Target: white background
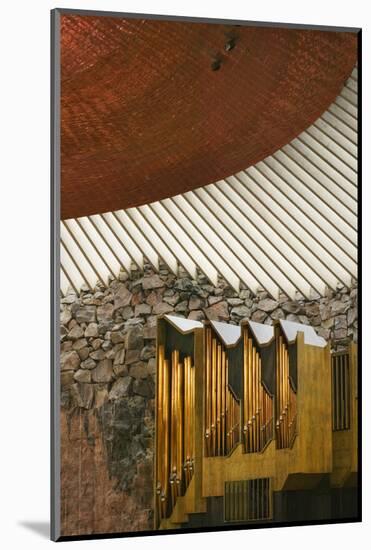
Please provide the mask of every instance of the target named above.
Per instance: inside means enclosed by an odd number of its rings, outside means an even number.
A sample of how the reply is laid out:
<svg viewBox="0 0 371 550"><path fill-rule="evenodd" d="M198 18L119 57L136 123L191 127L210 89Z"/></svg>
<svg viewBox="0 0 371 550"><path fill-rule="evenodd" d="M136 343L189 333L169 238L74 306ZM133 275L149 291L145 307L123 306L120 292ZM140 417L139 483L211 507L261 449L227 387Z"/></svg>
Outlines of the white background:
<svg viewBox="0 0 371 550"><path fill-rule="evenodd" d="M54 544L48 540L49 500L49 168L49 112L50 8L59 7L226 18L252 20L363 27L364 74L363 109L363 138L364 166L363 181L364 239L363 278L367 289L369 272L370 138L370 33L368 29L371 22L366 1L269 1L257 0L248 2L226 1L157 1L72 0L56 4L48 0L8 0L1 5L0 56L0 125L2 140L1 149L0 176L0 278L0 409L0 545L6 549L39 548ZM175 543L180 550L192 546L270 548L280 549L297 546L301 549L329 547L348 550L357 544L364 547L371 535L370 524L370 435L364 438L363 470L364 498L364 524L356 524L189 535L75 542L68 543L70 548L172 548ZM363 323L364 355L363 360L364 436L369 425L370 411L370 355L367 351L369 336L369 321L365 313ZM370 294L363 299L363 310L371 313Z"/></svg>

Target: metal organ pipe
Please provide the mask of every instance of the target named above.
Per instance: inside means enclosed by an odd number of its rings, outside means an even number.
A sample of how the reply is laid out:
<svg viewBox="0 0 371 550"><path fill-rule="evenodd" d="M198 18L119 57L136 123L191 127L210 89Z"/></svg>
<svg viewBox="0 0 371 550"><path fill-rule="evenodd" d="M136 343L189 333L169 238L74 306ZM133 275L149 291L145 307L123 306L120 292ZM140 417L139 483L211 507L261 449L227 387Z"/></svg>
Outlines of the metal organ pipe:
<svg viewBox="0 0 371 550"><path fill-rule="evenodd" d="M164 346L158 346L157 403L156 427L157 431L156 466L156 494L158 501L159 521L169 516L173 509L179 496L183 495L191 480L193 473L194 449L194 395L195 369L192 365L192 358L187 355L181 363L178 349L171 352L171 361L165 359Z"/></svg>
<svg viewBox="0 0 371 550"><path fill-rule="evenodd" d="M260 355L253 342L253 338L249 336L248 328L243 327L243 440L245 452L260 452L272 438L273 406L273 396L268 393L262 382L262 363Z"/></svg>
<svg viewBox="0 0 371 550"><path fill-rule="evenodd" d="M285 343L282 334L276 337L276 409L276 440L278 449L291 447L296 435L296 392L290 379L289 354L287 344Z"/></svg>
<svg viewBox="0 0 371 550"><path fill-rule="evenodd" d="M205 397L204 401L205 405L205 450L206 456L224 456L230 453L233 448L240 439L239 431L240 429L240 406L238 401L231 390L228 383L228 361L227 352L223 343L218 340L212 329L207 327L205 337Z"/></svg>

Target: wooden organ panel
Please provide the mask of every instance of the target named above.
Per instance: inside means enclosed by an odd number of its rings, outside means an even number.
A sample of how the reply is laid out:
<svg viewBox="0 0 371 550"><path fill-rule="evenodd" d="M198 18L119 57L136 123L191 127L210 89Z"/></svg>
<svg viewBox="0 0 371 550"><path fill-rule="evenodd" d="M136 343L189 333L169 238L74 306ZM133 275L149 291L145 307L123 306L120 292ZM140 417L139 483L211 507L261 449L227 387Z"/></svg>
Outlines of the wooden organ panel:
<svg viewBox="0 0 371 550"><path fill-rule="evenodd" d="M249 453L254 452L261 452L273 437L273 396L268 391L262 381L262 359L252 336L249 331L246 325L242 328L243 334L243 439L245 452Z"/></svg>
<svg viewBox="0 0 371 550"><path fill-rule="evenodd" d="M331 352L331 383L332 405L332 431L333 453L333 469L330 482L337 487L353 487L357 485L358 458L358 404L357 355L356 345L352 343L344 350Z"/></svg>
<svg viewBox="0 0 371 550"><path fill-rule="evenodd" d="M294 388L293 381L290 375L290 365L288 345L277 326L276 333L276 403L275 419L276 445L277 449L290 448L293 443L297 433L297 409L296 388Z"/></svg>
<svg viewBox="0 0 371 550"><path fill-rule="evenodd" d="M205 438L206 456L225 456L229 454L240 440L240 430L241 424L240 417L241 413L240 408L240 403L229 383L229 361L225 346L210 326L205 329L205 409Z"/></svg>

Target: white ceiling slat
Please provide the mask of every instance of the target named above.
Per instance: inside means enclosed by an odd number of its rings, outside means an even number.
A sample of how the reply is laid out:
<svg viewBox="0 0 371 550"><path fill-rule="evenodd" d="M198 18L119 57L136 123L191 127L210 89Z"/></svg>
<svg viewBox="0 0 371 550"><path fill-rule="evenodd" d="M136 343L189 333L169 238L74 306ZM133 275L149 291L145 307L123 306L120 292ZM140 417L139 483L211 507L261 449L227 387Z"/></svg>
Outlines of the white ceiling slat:
<svg viewBox="0 0 371 550"><path fill-rule="evenodd" d="M107 246L115 257L119 263L121 263L127 272L130 272L131 268L131 258L116 236L111 230L108 224L105 222L103 217L99 215L94 215L89 217L89 219L99 233L102 239Z"/></svg>
<svg viewBox="0 0 371 550"><path fill-rule="evenodd" d="M346 81L346 87L351 89L353 92L357 93L357 82L356 82L351 78Z"/></svg>
<svg viewBox="0 0 371 550"><path fill-rule="evenodd" d="M111 275L115 277L119 274L121 265L115 256L94 225L88 217L82 217L78 219L80 226L85 233L89 239L91 243L93 243L98 253L108 268Z"/></svg>
<svg viewBox="0 0 371 550"><path fill-rule="evenodd" d="M145 259L158 271L160 258L176 276L181 264L193 279L199 268L216 286L219 274L237 291L241 280L254 294L261 286L276 298L280 289L293 299L297 290L308 298L312 287L323 296L327 285L334 289L339 281L348 286L357 275L357 143L358 137L357 80L358 72L356 67L336 100L310 127L276 153L244 171L202 188L148 205L61 222L61 291L63 295L74 289L77 293L84 283L94 288L99 279L106 285L111 275L117 276L122 265L129 272L132 260L142 270Z"/></svg>
<svg viewBox="0 0 371 550"><path fill-rule="evenodd" d="M341 95L339 95L336 100L335 103L341 108L348 114L356 120L357 120L357 107L348 101L347 101L345 97Z"/></svg>
<svg viewBox="0 0 371 550"><path fill-rule="evenodd" d="M80 248L88 258L91 264L94 268L99 276L100 280L107 285L110 274L110 272L106 264L102 260L100 256L85 234L75 219L71 219L69 220L65 220L64 222L78 243Z"/></svg>
<svg viewBox="0 0 371 550"><path fill-rule="evenodd" d="M203 265L204 273L215 286L218 281L218 273L214 266L209 261L206 253L201 250L189 237L185 232L183 226L179 225L177 218L168 214L160 202L151 204L151 208L166 226L172 235L170 243L174 245L173 251L178 255L179 260L191 275L194 280L196 277L196 265ZM185 250L188 252L185 254ZM153 218L155 221L156 217Z"/></svg>
<svg viewBox="0 0 371 550"><path fill-rule="evenodd" d="M340 95L343 99L347 101L353 106L357 109L358 103L357 93L352 89L347 86L344 86Z"/></svg>
<svg viewBox="0 0 371 550"><path fill-rule="evenodd" d="M295 252L286 242L282 236L274 230L274 229L261 214L261 206L254 196L243 187L233 176L227 180L235 183L233 185L234 192L238 192L244 200L244 208L253 222L256 219L258 221L262 231L276 249L276 257L279 263L280 257L278 250L282 254L281 261L287 260L281 267L282 273L290 275L290 279L296 287L305 296L309 296L310 292L310 286L308 281L311 281L311 286L321 293L324 291L324 283Z"/></svg>
<svg viewBox="0 0 371 550"><path fill-rule="evenodd" d="M150 205L146 205L139 207L140 211L158 235L162 237L166 244L172 251L172 252L179 262L193 279L196 277L196 264L195 262L189 253L187 248L183 246L179 242L174 234L177 234L177 229L179 235L179 230L178 226L170 224L167 218L161 218L155 215L153 210ZM217 277L217 273L213 272L214 281Z"/></svg>
<svg viewBox="0 0 371 550"><path fill-rule="evenodd" d="M325 132L313 125L305 133L310 136L316 141L324 148L334 154L334 158L338 158L341 153L341 161L352 171L353 175L357 173L357 159L351 155L343 148L339 151L339 145L325 133Z"/></svg>
<svg viewBox="0 0 371 550"><path fill-rule="evenodd" d="M218 206L222 208L223 212L222 216L227 220L229 225L233 228L233 233L239 237L240 241L244 243L244 247L249 251L249 257L247 265L259 282L261 287L265 288L270 294L276 298L279 292L279 286L275 280L266 273L267 266L264 267L265 259L256 245L245 232L240 229L244 224L245 220L236 206L229 201L226 209L226 200L224 195L220 193L216 184L205 188L212 196L218 204ZM291 288L288 289L291 293Z"/></svg>
<svg viewBox="0 0 371 550"><path fill-rule="evenodd" d="M72 288L70 283L66 276L62 265L61 264L60 275L60 289L63 297L64 296L65 296L71 288Z"/></svg>
<svg viewBox="0 0 371 550"><path fill-rule="evenodd" d="M115 216L111 213L106 213L101 216L109 226L112 232L121 243L128 252L130 256L140 269L143 269L143 253L134 242L131 237L128 233L123 227Z"/></svg>
<svg viewBox="0 0 371 550"><path fill-rule="evenodd" d="M352 274L356 267L357 250L353 244L343 238L332 225L325 223L311 205L301 198L294 188L281 186L272 177L270 181L261 179L260 169L254 167L253 169L249 169L246 175L250 176L252 180L250 184L256 197L260 200L264 210L268 204L270 209L279 220L281 224L290 228L289 230L297 234L297 226L301 226L305 231L306 237L304 241L306 247L311 250L312 246L307 242L307 238L315 239L316 244L314 249L320 254L330 251L333 258L332 264L339 263ZM280 206L286 213L289 212L290 216L284 216L279 209ZM264 189L259 188L258 183L265 181ZM317 264L309 263L312 266Z"/></svg>
<svg viewBox="0 0 371 550"><path fill-rule="evenodd" d="M334 225L328 223L327 219L317 212L309 202L305 201L297 191L297 186L280 185L280 181L270 176L270 183L276 187L278 198L281 194L285 196L289 202L283 202L285 208L292 210L292 215L321 245L326 245L327 247L342 265L351 272L356 269L357 248L350 242L338 231Z"/></svg>
<svg viewBox="0 0 371 550"><path fill-rule="evenodd" d="M82 286L86 284L86 282L79 271L76 266L64 245L61 240L60 247L60 258L61 264L65 272L68 273L69 278L76 292L79 292Z"/></svg>
<svg viewBox="0 0 371 550"><path fill-rule="evenodd" d="M346 195L354 195L355 186L338 171L332 166L325 162L322 162L317 153L310 148L303 141L295 140L275 153L273 157L264 160L268 161L272 158L277 158L282 159L283 155L288 155L291 160L295 157L295 161L299 168L305 163L306 171L311 182L309 189L313 193L318 195L321 200L326 200L326 204L331 207L334 212L351 224L348 220L353 218L348 218L352 213L344 210L344 205L340 199L347 200ZM336 189L336 192L327 194L323 187L325 186ZM339 190L341 194L341 199L339 197ZM303 183L307 183L304 179ZM322 193L325 192L325 197Z"/></svg>
<svg viewBox="0 0 371 550"><path fill-rule="evenodd" d="M167 211L162 204L157 203L152 206L159 212L161 212L162 217L167 218L169 223L178 230L178 237L183 241L184 245L190 249L200 259L196 265L202 265L202 261L205 262L205 267L203 270L213 284L217 286L218 280L218 272L213 261L215 259L206 240L191 225L188 219L179 211L173 208L171 204L167 206ZM234 288L239 285L239 281L232 271L227 268L226 270L227 280ZM220 263L219 272L222 273L226 267L223 259ZM197 248L193 243L197 243ZM220 261L219 256L216 260ZM202 250L203 254L199 252Z"/></svg>
<svg viewBox="0 0 371 550"><path fill-rule="evenodd" d="M326 121L333 126L336 127L339 132L355 146L357 146L358 140L358 136L356 130L351 128L343 122L341 118L337 117L333 112L332 114L329 110L323 113L321 118Z"/></svg>
<svg viewBox="0 0 371 550"><path fill-rule="evenodd" d="M132 237L133 241L138 248L142 255L146 257L156 270L160 269L159 268L159 263L158 254L135 224L130 218L126 211L120 210L112 213L111 214L113 219L117 220L120 225L120 229L124 231L125 239L130 232L130 237ZM110 213L106 214L103 215L107 217ZM121 235L119 230L118 235ZM139 262L141 259L139 257Z"/></svg>
<svg viewBox="0 0 371 550"><path fill-rule="evenodd" d="M357 227L357 221L356 216L345 207L337 198L337 196L330 193L316 180L312 180L309 186L308 177L304 177L301 171L299 164L296 168L297 172L300 176L301 185L297 185L297 190L308 203L315 205L318 210L345 235L350 233L348 232ZM290 179L288 175L287 170L284 166L285 162L285 151L278 151L274 156L264 160L262 165L274 166L275 173L284 174L283 180Z"/></svg>
<svg viewBox="0 0 371 550"><path fill-rule="evenodd" d="M241 182L245 184L240 191L245 192L244 187L253 190L255 196L265 208L260 211L261 215L269 219L285 239L309 264L312 268L331 288L335 288L337 281L335 276L327 267L330 257L326 252L312 236L300 226L296 219L293 218L269 192L274 192L274 187L266 180L262 181L267 184L265 189L249 176L251 171L249 168L249 174L245 172L238 175L241 176ZM259 173L255 169L254 175L259 181ZM321 261L319 258L319 251L321 256ZM324 260L324 255L328 260Z"/></svg>
<svg viewBox="0 0 371 550"><path fill-rule="evenodd" d="M298 192L307 203L311 205L335 227L346 238L350 238L350 235L356 236L352 227L356 226L357 219L355 213L342 202L339 200L339 196L351 206L354 204L353 200L345 194L341 195L342 190L332 185L330 181L322 179L321 181L314 179L309 170L305 159L300 162L300 156L296 156L292 151L282 150L255 167L260 170L267 169L272 170L274 176L280 178L285 185L283 187L291 186Z"/></svg>
<svg viewBox="0 0 371 550"><path fill-rule="evenodd" d="M319 142L315 139L307 132L302 134L296 139L301 143L305 143L307 147L317 154L319 159L324 160L327 164L331 166L340 174L354 185L356 186L357 182L356 172L348 166L346 164L330 151L330 149L325 147ZM297 141L294 143L297 144Z"/></svg>
<svg viewBox="0 0 371 550"><path fill-rule="evenodd" d="M81 249L68 231L67 226L62 223L60 232L62 241L65 247L74 261L79 267L80 271L83 271L84 277L91 289L93 289L96 284L97 280L97 273L96 273L84 254L81 254Z"/></svg>
<svg viewBox="0 0 371 550"><path fill-rule="evenodd" d="M137 228L140 228L141 233L146 236L149 242L153 243L157 250L159 255L174 274L177 275L178 271L178 263L177 259L173 253L172 253L167 245L165 245L161 237L152 227L145 218L140 210L136 208L132 208L125 211L131 219L135 222Z"/></svg>
<svg viewBox="0 0 371 550"><path fill-rule="evenodd" d="M276 154L273 158L282 164L282 166L292 174L294 178L290 178L290 181L299 181L308 187L312 192L316 193L316 190L323 188L335 198L331 201L331 205L336 200L348 209L352 215L356 215L357 209L357 204L355 199L357 192L356 188L348 183L348 187L340 185L340 181L336 182L330 178L322 171L312 164L309 159L305 157L293 147L285 147L280 151L283 155ZM348 234L348 224L344 224L346 234ZM339 226L337 221L336 226Z"/></svg>
<svg viewBox="0 0 371 550"><path fill-rule="evenodd" d="M317 241L317 245L321 250L325 239L331 246L330 250L335 249L334 255L338 255L342 256L341 249L352 258L356 253L356 248L350 243L345 235L340 233L335 223L329 224L326 220L334 221L331 209L325 209L323 203L318 207L319 202L317 198L303 195L303 187L300 180L293 180L292 185L288 176L285 181L288 185L283 185L278 171L272 169L272 165L275 169L275 163L270 164L263 162L247 172L256 182L260 184L264 183L264 188L284 209L293 218Z"/></svg>
<svg viewBox="0 0 371 550"><path fill-rule="evenodd" d="M329 107L329 111L335 116L341 120L346 125L351 129L356 132L357 130L357 120L356 120L343 109L342 108L342 107L335 103L334 103Z"/></svg>
<svg viewBox="0 0 371 550"><path fill-rule="evenodd" d="M225 228L219 223L217 231L215 228L215 221L208 214L207 210L202 210L202 203L198 203L197 208L193 207L188 194L184 196L177 196L172 199L188 218L192 221L194 226L198 228L202 235L208 239L215 259L215 252L225 260L223 268L224 273L229 276L230 266L233 266L236 284L239 278L248 285L251 290L256 291L257 286L268 287L267 291L278 295L278 288L266 276L254 259L247 256L245 252L240 246L237 240L230 235L227 238L230 248L226 245ZM256 279L251 277L251 269L260 283L256 286ZM169 208L173 208L173 204L167 201L166 202ZM179 212L173 209L174 216ZM248 270L245 266L249 266ZM226 272L226 265L228 269Z"/></svg>
<svg viewBox="0 0 371 550"><path fill-rule="evenodd" d="M357 146L342 133L340 128L334 125L328 120L322 117L315 122L313 126L308 129L309 132L313 128L317 128L321 130L329 138L329 144L334 145L338 145L341 149L341 151L347 152L353 159L357 160Z"/></svg>
<svg viewBox="0 0 371 550"><path fill-rule="evenodd" d="M239 248L237 238L241 235L238 235L239 227L233 222L235 221L228 219L232 224L231 229L233 229L233 235L228 231L228 237L224 237L223 233L223 229L219 229L218 233L224 241L230 238L231 247L236 253L239 258L242 259L245 252ZM254 294L257 292L258 288L262 286L261 284L252 273L251 267L247 261L244 266L244 270L242 274L241 279ZM189 192L184 196L189 203L193 208L197 208L200 213L202 212L202 193L207 195L206 188L199 188L193 192ZM223 216L225 216L225 211L221 209L223 213L218 215L218 206L214 203L212 206L212 210L217 217L219 221L223 220ZM203 213L204 219L208 221L209 225L214 226L211 220L207 218L207 214ZM210 201L203 199L205 204L209 204Z"/></svg>
<svg viewBox="0 0 371 550"><path fill-rule="evenodd" d="M239 260L225 245L222 239L214 232L209 227L193 208L187 208L187 202L181 195L173 198L162 201L164 205L175 219L179 219L187 232L201 247L214 267L229 283L235 290L239 291L240 276L237 272L241 269L246 278L247 271ZM233 269L231 266L231 259L232 261Z"/></svg>
<svg viewBox="0 0 371 550"><path fill-rule="evenodd" d="M236 194L234 189L225 181L220 181L217 185L207 189L209 192L224 210L229 219L227 223L232 224L231 218L235 220L239 223L240 228L243 228L245 246L249 253L249 258L246 265L250 265L252 261L257 262L262 268L264 272L258 271L262 286L266 288L269 283L270 279L274 280L279 287L289 296L294 298L296 290L300 290L304 295L309 295L309 289L305 283L301 280L296 282L296 287L291 281L296 278L293 271L282 255L278 255L276 249L271 245L267 239L262 239L257 230L250 222L250 213L248 203L243 201L241 197ZM261 244L261 248L259 249L252 238L259 240ZM281 270L272 260L277 264L281 263ZM256 274L256 264L252 264L254 268ZM290 279L286 276L290 274Z"/></svg>

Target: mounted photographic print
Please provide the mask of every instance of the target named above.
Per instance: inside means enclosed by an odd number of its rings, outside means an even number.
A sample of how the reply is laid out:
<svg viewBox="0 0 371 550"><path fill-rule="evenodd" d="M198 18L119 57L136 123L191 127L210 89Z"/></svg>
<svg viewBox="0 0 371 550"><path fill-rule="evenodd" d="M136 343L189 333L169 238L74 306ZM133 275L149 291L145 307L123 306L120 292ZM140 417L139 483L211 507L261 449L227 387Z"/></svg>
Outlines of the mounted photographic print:
<svg viewBox="0 0 371 550"><path fill-rule="evenodd" d="M359 153L358 89L361 75L361 29L97 12L57 9L52 16L52 539L62 540L360 521L360 480L359 402L357 268Z"/></svg>

